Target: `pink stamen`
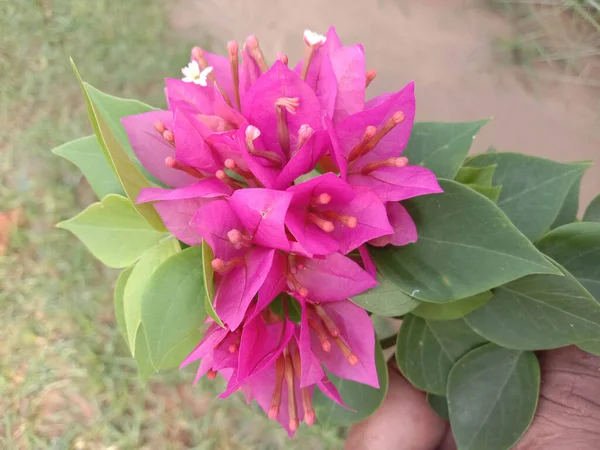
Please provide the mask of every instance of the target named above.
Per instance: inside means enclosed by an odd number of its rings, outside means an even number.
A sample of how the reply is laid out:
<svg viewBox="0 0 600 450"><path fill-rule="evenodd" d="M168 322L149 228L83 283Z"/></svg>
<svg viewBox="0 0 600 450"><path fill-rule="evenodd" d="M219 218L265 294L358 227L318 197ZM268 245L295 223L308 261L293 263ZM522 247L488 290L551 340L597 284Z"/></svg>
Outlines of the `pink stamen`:
<svg viewBox="0 0 600 450"><path fill-rule="evenodd" d="M408 163L408 158L404 157L397 157L395 158L390 158L380 161L372 162L367 164L361 169L361 173L365 175L370 173L378 169L388 167L393 167L400 168L405 167Z"/></svg>
<svg viewBox="0 0 600 450"><path fill-rule="evenodd" d="M342 353L346 358L350 364L350 365L354 365L353 366L357 364L359 360L357 356L353 354L351 350L339 337L334 337L334 341Z"/></svg>
<svg viewBox="0 0 600 450"><path fill-rule="evenodd" d="M297 149L300 150L304 145L310 138L313 135L314 131L308 124L304 124L299 128L298 135Z"/></svg>
<svg viewBox="0 0 600 450"><path fill-rule="evenodd" d="M253 179L255 178L252 172L246 171L238 167L234 160L232 159L226 159L224 162L224 166L228 169L244 178L249 179Z"/></svg>
<svg viewBox="0 0 600 450"><path fill-rule="evenodd" d="M290 150L290 143L289 130L285 114L284 107L275 102L275 109L277 121L277 135L279 144L282 150L285 154L289 156Z"/></svg>
<svg viewBox="0 0 600 450"><path fill-rule="evenodd" d="M346 226L350 228L354 228L357 226L358 222L356 217L348 215L338 213L334 211L328 211L319 211L319 213L329 220L336 220Z"/></svg>
<svg viewBox="0 0 600 450"><path fill-rule="evenodd" d="M267 71L268 69L267 65L265 61L263 52L260 48L258 41L255 35L249 35L246 40L246 46L249 50L250 54L256 62L263 73Z"/></svg>
<svg viewBox="0 0 600 450"><path fill-rule="evenodd" d="M373 126L367 126L361 140L351 151L348 158L351 162L358 158L362 154L363 150L371 139L375 136L377 132L377 128Z"/></svg>
<svg viewBox="0 0 600 450"><path fill-rule="evenodd" d="M323 322L327 330L332 337L337 338L340 334L339 328L335 325L334 321L330 318L322 306L317 304L318 305L314 305L314 309L316 313Z"/></svg>
<svg viewBox="0 0 600 450"><path fill-rule="evenodd" d="M165 130L162 134L163 138L168 142L171 144L173 144L175 143L175 139L174 134L171 130Z"/></svg>
<svg viewBox="0 0 600 450"><path fill-rule="evenodd" d="M230 70L232 75L234 94L236 104L238 111L241 111L241 105L239 87L239 48L237 42L232 40L227 43L227 47L229 55L230 61Z"/></svg>
<svg viewBox="0 0 600 450"><path fill-rule="evenodd" d="M275 386L271 402L271 406L268 412L268 417L275 420L279 416L280 404L281 406L282 387L285 370L285 359L283 355L282 355L277 358L276 363L276 377Z"/></svg>
<svg viewBox="0 0 600 450"><path fill-rule="evenodd" d="M217 372L211 369L209 369L207 373L207 378L210 380L212 380L216 378L217 374Z"/></svg>
<svg viewBox="0 0 600 450"><path fill-rule="evenodd" d="M285 367L285 378L287 387L288 399L289 427L291 431L296 431L299 425L297 403L295 389L295 376L294 369L288 350L284 349Z"/></svg>
<svg viewBox="0 0 600 450"><path fill-rule="evenodd" d="M376 71L374 70L368 70L366 73L366 86L367 88L376 77Z"/></svg>
<svg viewBox="0 0 600 450"><path fill-rule="evenodd" d="M228 239L233 245L238 250L245 247L250 247L252 244L252 237L243 233L236 229L231 229L227 234Z"/></svg>
<svg viewBox="0 0 600 450"><path fill-rule="evenodd" d="M368 141L358 156L358 157L363 156L369 152L379 143L382 138L399 124L405 120L405 114L401 111L396 111L392 116L377 132L373 138Z"/></svg>
<svg viewBox="0 0 600 450"><path fill-rule="evenodd" d="M162 135L166 130L166 126L165 126L164 122L159 120L154 123L154 127L157 132Z"/></svg>
<svg viewBox="0 0 600 450"><path fill-rule="evenodd" d="M315 206L326 205L330 203L332 199L331 195L327 193L322 193L317 196L313 198L311 202L311 206Z"/></svg>
<svg viewBox="0 0 600 450"><path fill-rule="evenodd" d="M279 61L281 61L284 65L288 66L288 64L289 60L287 55L283 53L277 53L276 59Z"/></svg>
<svg viewBox="0 0 600 450"><path fill-rule="evenodd" d="M184 165L180 163L173 157L167 157L164 164L173 169L179 170L184 172L192 176L200 179L204 179L205 177L201 172L194 168Z"/></svg>
<svg viewBox="0 0 600 450"><path fill-rule="evenodd" d="M251 125L247 127L245 134L246 134L246 142L249 153L255 156L263 158L271 162L274 166L281 167L283 164L282 158L275 152L256 149L253 142L256 139L261 135L259 129Z"/></svg>
<svg viewBox="0 0 600 450"><path fill-rule="evenodd" d="M219 258L212 259L211 265L214 271L222 275L225 275L238 266L245 264L245 259L242 257L235 257L227 261L225 261Z"/></svg>
<svg viewBox="0 0 600 450"><path fill-rule="evenodd" d="M301 388L302 405L304 412L304 422L309 426L314 424L316 418L315 413L313 407L312 400L310 392L308 388ZM302 376L300 352L296 350L294 354L294 364L296 372L299 378L303 377Z"/></svg>
<svg viewBox="0 0 600 450"><path fill-rule="evenodd" d="M300 104L299 98L295 98L281 97L276 100L275 105L278 106L285 108L287 112L288 112L293 115L295 115Z"/></svg>
<svg viewBox="0 0 600 450"><path fill-rule="evenodd" d="M194 59L202 70L206 69L209 65L205 57L201 48L196 46L192 50L192 59ZM215 84L226 102L230 106L232 106L231 102L228 96L224 90L220 86L217 82L216 78L212 70L207 76L208 79L214 84Z"/></svg>
<svg viewBox="0 0 600 450"><path fill-rule="evenodd" d="M322 349L326 352L330 352L332 347L331 342L328 337L328 336L323 327L319 319L315 320L309 316L308 323L309 327L313 329L317 334L317 336L321 343Z"/></svg>
<svg viewBox="0 0 600 450"><path fill-rule="evenodd" d="M335 227L333 223L323 218L312 212L307 213L307 220L313 223L323 231L329 233L334 231Z"/></svg>
<svg viewBox="0 0 600 450"><path fill-rule="evenodd" d="M227 175L225 171L221 170L217 170L215 173L215 177L235 190L240 189L241 187L235 180Z"/></svg>

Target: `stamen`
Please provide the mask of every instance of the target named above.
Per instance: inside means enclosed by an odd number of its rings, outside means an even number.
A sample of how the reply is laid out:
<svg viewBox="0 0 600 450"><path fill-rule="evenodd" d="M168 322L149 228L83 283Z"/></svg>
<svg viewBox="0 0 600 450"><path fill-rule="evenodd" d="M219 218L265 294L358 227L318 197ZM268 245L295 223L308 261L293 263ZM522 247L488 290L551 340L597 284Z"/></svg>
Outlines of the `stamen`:
<svg viewBox="0 0 600 450"><path fill-rule="evenodd" d="M221 170L217 170L215 173L215 177L235 190L240 189L241 187L235 180L227 175L225 171Z"/></svg>
<svg viewBox="0 0 600 450"><path fill-rule="evenodd" d="M235 353L238 349L241 342L241 338L238 338L237 341L232 344L229 345L228 349L230 353Z"/></svg>
<svg viewBox="0 0 600 450"><path fill-rule="evenodd" d="M217 374L217 372L211 369L209 369L207 373L207 378L210 380L212 380L216 378Z"/></svg>
<svg viewBox="0 0 600 450"><path fill-rule="evenodd" d="M288 271L285 275L286 279L291 283L298 294L305 298L308 296L308 289L301 285L300 283L292 273Z"/></svg>
<svg viewBox="0 0 600 450"><path fill-rule="evenodd" d="M366 73L366 86L367 88L376 77L376 71L374 70L368 70Z"/></svg>
<svg viewBox="0 0 600 450"><path fill-rule="evenodd" d="M300 104L299 98L295 98L281 97L276 100L275 105L276 106L284 107L289 114L295 115Z"/></svg>
<svg viewBox="0 0 600 450"><path fill-rule="evenodd" d="M332 199L330 194L326 193L322 193L317 196L312 198L311 205L312 206L326 205L330 203L331 199Z"/></svg>
<svg viewBox="0 0 600 450"><path fill-rule="evenodd" d="M285 377L287 386L288 398L289 427L291 431L296 431L299 425L297 403L295 389L295 374L293 365L287 349L284 350L285 364Z"/></svg>
<svg viewBox="0 0 600 450"><path fill-rule="evenodd" d="M338 337L337 336L334 340L334 341L342 353L346 358L351 365L355 365L357 364L359 359L356 355L352 353L351 349Z"/></svg>
<svg viewBox="0 0 600 450"><path fill-rule="evenodd" d="M357 217L338 213L337 212L328 210L329 211L318 211L326 218L332 220L336 220L346 226L350 228L355 228L357 225Z"/></svg>
<svg viewBox="0 0 600 450"><path fill-rule="evenodd" d="M281 61L284 65L288 66L288 64L289 60L287 55L283 53L277 53L276 59L279 61Z"/></svg>
<svg viewBox="0 0 600 450"><path fill-rule="evenodd" d="M399 157L395 158L390 158L380 161L372 162L367 164L361 169L361 173L366 175L380 168L389 167L393 167L400 168L405 167L408 163L408 158L404 157Z"/></svg>
<svg viewBox="0 0 600 450"><path fill-rule="evenodd" d="M307 216L308 221L313 223L323 231L329 233L334 231L335 227L333 223L316 215L315 213L309 212Z"/></svg>
<svg viewBox="0 0 600 450"><path fill-rule="evenodd" d="M281 158L278 154L274 152L256 149L252 142L260 136L260 130L256 127L251 125L247 127L245 134L246 134L246 143L249 151L252 155L266 159L274 165L280 167L282 166L283 162Z"/></svg>
<svg viewBox="0 0 600 450"><path fill-rule="evenodd" d="M156 131L162 135L166 130L167 130L165 125L164 122L159 120L154 123L154 127Z"/></svg>
<svg viewBox="0 0 600 450"><path fill-rule="evenodd" d="M289 156L290 148L290 142L289 131L286 118L285 116L284 107L280 105L279 106L276 101L275 105L275 109L277 121L277 133L278 141L282 150L285 154Z"/></svg>
<svg viewBox="0 0 600 450"><path fill-rule="evenodd" d="M315 52L326 40L325 36L320 35L309 30L305 30L304 34L305 50L302 68L301 71L301 78L305 80L311 63Z"/></svg>
<svg viewBox="0 0 600 450"><path fill-rule="evenodd" d="M316 418L312 403L310 392L308 388L301 388L302 401L302 405L304 412L304 422L308 425L313 425ZM296 372L301 379L301 364L300 353L296 350L294 354L294 364Z"/></svg>
<svg viewBox="0 0 600 450"><path fill-rule="evenodd" d="M245 259L242 257L235 257L227 261L225 261L219 258L216 258L211 261L211 265L214 271L222 275L226 275L228 273L233 269L238 266L245 264Z"/></svg>
<svg viewBox="0 0 600 450"><path fill-rule="evenodd" d="M163 138L168 142L171 144L173 144L175 143L175 139L174 134L171 130L165 130L162 134Z"/></svg>
<svg viewBox="0 0 600 450"><path fill-rule="evenodd" d="M363 150L371 139L375 136L377 132L377 128L373 126L367 126L361 140L351 151L348 158L351 162L358 158L358 157L362 155Z"/></svg>
<svg viewBox="0 0 600 450"><path fill-rule="evenodd" d="M201 48L196 46L192 50L192 57L198 64L203 71L207 69L209 65L205 57ZM206 73L207 78L214 84L215 84L226 102L230 106L232 106L230 99L226 93L217 82L216 78L212 70L211 70Z"/></svg>
<svg viewBox="0 0 600 450"><path fill-rule="evenodd" d="M231 244L238 250L244 247L250 247L252 244L252 238L248 235L243 233L236 229L232 229L226 234Z"/></svg>
<svg viewBox="0 0 600 450"><path fill-rule="evenodd" d="M241 105L239 87L239 54L238 56L239 48L237 42L232 40L228 42L227 47L229 55L230 61L230 68L232 76L233 84L234 94L236 105L239 111L241 111Z"/></svg>
<svg viewBox="0 0 600 450"><path fill-rule="evenodd" d="M194 168L184 165L179 162L173 157L167 157L164 164L171 168L182 171L192 176L200 179L204 179L205 177L201 172Z"/></svg>
<svg viewBox="0 0 600 450"><path fill-rule="evenodd" d="M396 111L392 116L384 125L381 129L378 129L377 134L370 140L366 144L362 150L359 156L363 156L372 150L380 141L383 137L393 129L397 125L404 121L406 115L401 111Z"/></svg>
<svg viewBox="0 0 600 450"><path fill-rule="evenodd" d="M281 401L282 387L283 380L285 369L285 358L282 354L276 361L276 377L275 386L272 397L271 406L268 412L268 417L272 419L277 419L279 413Z"/></svg>
<svg viewBox="0 0 600 450"><path fill-rule="evenodd" d="M298 137L297 148L298 150L302 148L304 145L310 138L313 135L314 131L308 124L303 124L299 129L298 133Z"/></svg>
<svg viewBox="0 0 600 450"><path fill-rule="evenodd" d="M224 166L228 169L244 178L249 179L253 179L255 178L252 172L246 171L238 167L234 160L232 159L226 159L224 162Z"/></svg>
<svg viewBox="0 0 600 450"><path fill-rule="evenodd" d="M249 35L246 40L246 46L249 50L250 54L254 59L260 68L263 73L267 71L268 69L267 65L265 61L263 53L259 46L258 39L253 35Z"/></svg>
<svg viewBox="0 0 600 450"><path fill-rule="evenodd" d="M322 349L326 352L331 352L331 342L328 337L322 325L320 320L315 320L309 316L308 323L309 327L313 329L317 334L318 339L320 340Z"/></svg>
<svg viewBox="0 0 600 450"><path fill-rule="evenodd" d="M333 320L328 316L326 312L321 305L316 304L318 305L314 305L314 309L317 314L321 319L326 328L330 335L336 338L340 335L340 330L335 324Z"/></svg>

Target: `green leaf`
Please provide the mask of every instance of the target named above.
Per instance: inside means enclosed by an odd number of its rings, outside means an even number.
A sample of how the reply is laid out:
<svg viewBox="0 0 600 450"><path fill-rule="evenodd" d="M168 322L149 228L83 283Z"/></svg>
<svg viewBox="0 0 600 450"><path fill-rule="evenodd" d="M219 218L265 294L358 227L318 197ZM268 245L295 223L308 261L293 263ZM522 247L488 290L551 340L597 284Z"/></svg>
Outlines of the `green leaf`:
<svg viewBox="0 0 600 450"><path fill-rule="evenodd" d="M484 167L493 164L497 165L493 180L493 185L502 185L502 190L497 204L507 215L516 227L532 241L539 239L550 227L557 218L569 190L575 181L581 178L585 170L589 167L589 163L560 163L546 159L515 153L487 153L474 156L467 162L470 167Z"/></svg>
<svg viewBox="0 0 600 450"><path fill-rule="evenodd" d="M160 217L154 208L150 203L139 204L135 204L135 202L142 188L151 187L150 183L138 169L129 157L123 147L110 128L105 117L101 113L99 108L93 101L88 91L89 86L82 80L73 61L71 60L72 67L78 80L84 95L88 109L89 119L93 127L99 143L109 164L120 181L129 199L134 203L134 206L141 216L145 218L152 227L159 231L165 231L165 228Z"/></svg>
<svg viewBox="0 0 600 450"><path fill-rule="evenodd" d="M200 341L202 336L201 329L207 314L204 307L205 290L202 265L202 248L196 245L171 256L156 269L148 281L142 297L142 322L151 359L154 367L159 370L164 370L178 367Z"/></svg>
<svg viewBox="0 0 600 450"><path fill-rule="evenodd" d="M144 386L151 375L157 371L154 367L151 360L149 350L147 344L146 337L143 325L140 325L136 335L135 346L136 352L134 358L137 364L139 377Z"/></svg>
<svg viewBox="0 0 600 450"><path fill-rule="evenodd" d="M533 418L537 406L540 380L540 368L534 353L505 349L492 344L487 344L469 352L457 362L451 371L448 380L447 395L451 427L458 448L462 450L506 450L516 443L527 429Z"/></svg>
<svg viewBox="0 0 600 450"><path fill-rule="evenodd" d="M483 195L492 201L492 202L497 203L501 193L502 189L502 185L496 186L485 186L473 184L465 184L465 185L479 193Z"/></svg>
<svg viewBox="0 0 600 450"><path fill-rule="evenodd" d="M592 200L586 209L582 220L587 221L600 222L600 194Z"/></svg>
<svg viewBox="0 0 600 450"><path fill-rule="evenodd" d="M560 273L557 269L514 227L502 211L489 199L454 181L439 180L445 193L420 197L403 202L414 221L419 232L417 243L399 247L390 246L370 249L379 271L404 292L420 300L443 303L471 296L532 273Z"/></svg>
<svg viewBox="0 0 600 450"><path fill-rule="evenodd" d="M125 319L124 306L124 295L125 287L133 269L133 266L129 266L120 273L115 286L114 295L114 302L115 318L119 329L129 348L128 336Z"/></svg>
<svg viewBox="0 0 600 450"><path fill-rule="evenodd" d="M426 400L431 409L443 419L449 422L449 415L447 397L430 393L426 393Z"/></svg>
<svg viewBox="0 0 600 450"><path fill-rule="evenodd" d="M523 350L540 350L557 348L597 338L600 334L600 305L576 279L565 270L564 276L546 275L532 275L507 284L496 289L491 300L465 317L466 323L477 332L492 342L504 347Z"/></svg>
<svg viewBox="0 0 600 450"><path fill-rule="evenodd" d="M286 293L281 293L269 304L269 308L276 314L283 317L287 316L292 322L299 323L301 322L302 309L300 303L293 297ZM287 303L288 310L286 315L284 305L284 299Z"/></svg>
<svg viewBox="0 0 600 450"><path fill-rule="evenodd" d="M596 300L600 302L600 223L594 222L575 222L555 229L548 233L537 243L537 247L544 253L560 264L568 271L594 296Z"/></svg>
<svg viewBox="0 0 600 450"><path fill-rule="evenodd" d="M600 340L591 340L589 341L585 341L581 343L578 344L578 347L583 350L589 353L593 354L597 356L600 356Z"/></svg>
<svg viewBox="0 0 600 450"><path fill-rule="evenodd" d="M383 316L394 317L404 315L420 305L420 302L406 294L382 274L378 271L377 276L378 286L354 297L350 298L351 301L368 311Z"/></svg>
<svg viewBox="0 0 600 450"><path fill-rule="evenodd" d="M109 194L99 202L93 204L74 217L58 223L57 227L69 230L81 240L96 258L109 267L116 268L127 267L136 261L149 249L171 235L167 233L158 231L150 226L146 220L140 216L131 201L124 197L114 194Z"/></svg>
<svg viewBox="0 0 600 450"><path fill-rule="evenodd" d="M87 83L84 83L91 100L95 106L98 112L106 121L107 126L136 166L145 177L154 183L161 184L156 178L147 171L139 161L132 148L125 130L121 122L121 118L157 110L157 109L135 99L126 99L113 96L102 92Z"/></svg>
<svg viewBox="0 0 600 450"><path fill-rule="evenodd" d="M468 185L473 184L481 186L490 187L492 186L492 179L497 166L494 163L493 165L481 167L474 167L464 166L460 168L454 179L456 181L462 184L466 184Z"/></svg>
<svg viewBox="0 0 600 450"><path fill-rule="evenodd" d="M492 291L486 291L476 295L447 303L437 304L433 303L421 302L419 306L412 311L413 315L430 320L453 320L461 318L478 308L482 306L493 297Z"/></svg>
<svg viewBox="0 0 600 450"><path fill-rule="evenodd" d="M108 162L95 136L87 136L64 144L52 150L53 153L65 158L74 164L80 169L99 199L101 199L109 194L114 194L125 195L123 188Z"/></svg>
<svg viewBox="0 0 600 450"><path fill-rule="evenodd" d="M487 342L487 340L473 332L462 319L451 321L429 321L409 314L403 321L398 337L396 351L396 360L403 375L418 389L440 395L445 395L448 374L456 361L470 350Z"/></svg>
<svg viewBox="0 0 600 450"><path fill-rule="evenodd" d="M317 418L322 425L326 426L345 425L360 421L366 418L372 414L380 407L387 392L388 386L388 374L386 362L382 350L376 340L375 356L377 371L379 379L380 388L376 389L370 386L341 378L329 373L328 376L338 390L345 404L356 411L343 408L323 394L319 389L315 389L313 401Z"/></svg>
<svg viewBox="0 0 600 450"><path fill-rule="evenodd" d="M137 340L141 339L138 335L142 319L142 301L144 292L149 281L155 270L166 260L180 250L179 242L176 239L172 238L162 242L145 253L134 267L130 275L124 291L124 313L129 344L132 354L137 360L136 345ZM145 336L143 339L146 342Z"/></svg>
<svg viewBox="0 0 600 450"><path fill-rule="evenodd" d="M487 119L475 122L449 123L427 122L414 124L409 142L403 153L408 159L411 165L420 165L431 169L438 177L451 179L456 175L466 156L475 137L483 125L487 124Z"/></svg>
<svg viewBox="0 0 600 450"><path fill-rule="evenodd" d="M556 218L550 228L553 229L577 221L577 216L579 205L580 188L583 174L583 171L580 177L574 181L567 193L567 194L560 210Z"/></svg>
<svg viewBox="0 0 600 450"><path fill-rule="evenodd" d="M207 313L219 326L224 327L224 325L218 316L213 306L213 301L215 293L214 275L214 271L212 267L212 261L214 258L214 254L210 246L203 240L201 245L202 247L202 255L203 273L205 290L206 294L204 298L204 306Z"/></svg>

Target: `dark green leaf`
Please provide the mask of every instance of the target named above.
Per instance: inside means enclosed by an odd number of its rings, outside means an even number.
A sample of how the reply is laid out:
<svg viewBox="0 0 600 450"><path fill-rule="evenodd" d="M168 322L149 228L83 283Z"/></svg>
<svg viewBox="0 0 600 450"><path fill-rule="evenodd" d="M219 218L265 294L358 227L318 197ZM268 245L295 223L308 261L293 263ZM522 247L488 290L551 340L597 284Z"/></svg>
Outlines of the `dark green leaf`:
<svg viewBox="0 0 600 450"><path fill-rule="evenodd" d="M201 328L207 315L204 306L205 291L202 264L202 247L194 246L173 255L163 262L152 274L143 293L142 304L142 322L151 359L154 367L159 370L163 370L178 367L185 358L191 352L201 339Z"/></svg>
<svg viewBox="0 0 600 450"><path fill-rule="evenodd" d="M483 121L455 123L440 123L436 122L414 123L409 143L403 153L408 159L411 165L420 165L431 169L438 177L450 179L454 177L461 166L471 146L473 140L483 125L487 124L487 119Z"/></svg>
<svg viewBox="0 0 600 450"><path fill-rule="evenodd" d="M596 299L600 302L600 223L594 222L576 222L556 228L546 235L536 244L539 249L560 264L576 278Z"/></svg>
<svg viewBox="0 0 600 450"><path fill-rule="evenodd" d="M515 228L500 209L485 197L454 181L439 180L445 193L420 197L404 202L419 231L419 242L401 247L388 246L380 248L371 248L371 254L381 273L404 292L415 298L432 302L447 302L468 297L532 273L560 273L557 269Z"/></svg>
<svg viewBox="0 0 600 450"><path fill-rule="evenodd" d="M409 312L418 306L421 302L409 296L402 291L382 274L378 271L377 276L378 285L374 288L349 299L353 302L370 312L384 316L394 317L403 315Z"/></svg>
<svg viewBox="0 0 600 450"><path fill-rule="evenodd" d="M578 347L587 352L595 355L600 356L600 340L591 340L589 341L585 341L581 343L578 344Z"/></svg>
<svg viewBox="0 0 600 450"><path fill-rule="evenodd" d="M496 289L491 300L465 317L466 322L478 333L495 343L504 347L525 350L539 350L556 348L597 338L600 334L600 305L572 275L564 271L565 276L545 275L532 275L507 284Z"/></svg>
<svg viewBox="0 0 600 450"><path fill-rule="evenodd" d="M436 395L431 393L427 393L426 400L431 409L443 419L447 421L449 420L448 402L445 396Z"/></svg>
<svg viewBox="0 0 600 450"><path fill-rule="evenodd" d="M99 143L109 164L120 181L129 199L133 202L136 209L148 222L152 227L159 231L166 231L163 223L160 217L154 208L150 203L134 204L142 188L151 187L150 183L138 169L129 157L123 147L110 128L105 117L101 113L98 107L93 101L88 91L89 85L83 82L72 59L71 63L84 95L88 109L89 119L93 127Z"/></svg>
<svg viewBox="0 0 600 450"><path fill-rule="evenodd" d="M532 241L539 239L550 227L557 217L562 207L568 192L575 180L580 179L585 170L589 167L589 163L561 163L541 158L514 153L487 153L474 156L468 161L468 165L474 167L484 167L493 164L497 165L493 180L493 185L502 185L502 190L497 204L507 215L512 222Z"/></svg>
<svg viewBox="0 0 600 450"><path fill-rule="evenodd" d="M398 337L396 351L396 360L403 375L418 389L440 395L445 395L448 374L455 362L470 350L487 342L487 340L473 332L462 319L451 321L430 321L409 315L404 318Z"/></svg>
<svg viewBox="0 0 600 450"><path fill-rule="evenodd" d="M413 315L430 320L452 320L461 318L485 304L493 295L491 291L486 291L476 295L447 303L440 304L423 302L415 309L412 312Z"/></svg>
<svg viewBox="0 0 600 450"><path fill-rule="evenodd" d="M215 292L214 271L211 264L214 257L211 247L203 240L202 243L202 253L203 273L205 290L206 294L204 298L204 304L207 314L222 327L224 327L213 306L213 301Z"/></svg>
<svg viewBox="0 0 600 450"><path fill-rule="evenodd" d="M586 209L582 220L587 221L600 222L600 194L592 200Z"/></svg>
<svg viewBox="0 0 600 450"><path fill-rule="evenodd" d="M138 331L140 329L142 320L142 301L144 292L149 281L155 270L166 260L171 256L181 250L178 242L175 238L171 238L164 241L147 251L134 267L130 275L124 291L124 313L130 348L133 355L137 360L136 346L136 342L140 339ZM144 336L144 344L147 348L146 340Z"/></svg>
<svg viewBox="0 0 600 450"><path fill-rule="evenodd" d="M133 269L133 266L129 266L120 273L115 286L114 295L114 302L115 318L120 331L128 346L129 347L128 337L125 319L124 306L124 293L126 284Z"/></svg>
<svg viewBox="0 0 600 450"><path fill-rule="evenodd" d="M63 157L73 163L80 169L99 199L103 198L109 194L114 194L125 195L123 188L108 162L95 136L94 135L81 138L64 144L52 150L56 154Z"/></svg>
<svg viewBox="0 0 600 450"><path fill-rule="evenodd" d="M484 186L472 184L466 184L468 187L483 195L495 203L497 203L501 193L502 189L502 185L494 186Z"/></svg>
<svg viewBox="0 0 600 450"><path fill-rule="evenodd" d="M300 323L302 311L300 303L293 297L286 293L281 293L271 302L269 306L272 311L279 316L284 317L287 315L292 322ZM287 313L285 312L284 303L284 299L287 303Z"/></svg>
<svg viewBox="0 0 600 450"><path fill-rule="evenodd" d="M577 215L579 207L579 201L581 180L583 175L583 171L580 177L575 180L568 191L561 208L556 218L552 224L551 229L559 227L563 225L575 222L577 219Z"/></svg>
<svg viewBox="0 0 600 450"><path fill-rule="evenodd" d="M345 425L360 421L374 413L381 405L387 391L388 385L388 371L383 352L376 340L375 356L380 388L378 389L356 382L339 378L332 374L328 374L329 378L337 388L345 404L356 411L352 411L344 408L335 403L323 394L319 389L315 389L313 401L317 418L321 424L325 426L340 425Z"/></svg>
<svg viewBox="0 0 600 450"><path fill-rule="evenodd" d="M524 352L502 348L492 344L487 344L469 352L456 363L449 374L447 394L451 427L458 448L462 450L506 450L516 443L527 429L533 418L537 405L540 380L540 371L538 362L533 352Z"/></svg>
<svg viewBox="0 0 600 450"><path fill-rule="evenodd" d="M115 194L110 194L98 202L93 204L74 217L58 223L57 227L69 230L80 239L96 258L109 267L116 268L127 267L136 261L148 250L170 236L169 233L157 231L140 215L129 199Z"/></svg>
<svg viewBox="0 0 600 450"><path fill-rule="evenodd" d="M454 179L456 181L462 184L473 184L481 186L491 187L494 173L496 169L496 165L494 163L493 165L481 167L474 167L464 166L460 168Z"/></svg>

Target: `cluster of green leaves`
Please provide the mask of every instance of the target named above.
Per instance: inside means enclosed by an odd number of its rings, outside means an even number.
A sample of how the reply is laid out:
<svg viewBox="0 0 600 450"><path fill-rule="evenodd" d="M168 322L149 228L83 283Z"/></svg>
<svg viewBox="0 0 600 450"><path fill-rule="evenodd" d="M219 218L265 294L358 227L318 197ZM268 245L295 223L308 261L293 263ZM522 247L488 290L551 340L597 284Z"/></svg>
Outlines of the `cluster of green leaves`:
<svg viewBox="0 0 600 450"><path fill-rule="evenodd" d="M515 153L490 152L466 158L470 143L485 122L451 124L429 123L416 124L405 154L410 161L431 168L440 179L444 193L403 202L416 224L420 236L417 243L401 247L369 248L377 266L379 286L352 299L370 312L404 319L396 343L396 360L404 376L416 387L426 392L430 406L450 422L459 450L499 450L510 448L528 428L536 409L540 382L540 369L534 352L575 344L586 351L600 355L600 195L589 205L581 222L577 218L580 181L589 163L561 163Z"/></svg>
<svg viewBox="0 0 600 450"><path fill-rule="evenodd" d="M351 299L377 316L404 318L396 345L396 359L403 374L418 388L427 392L430 407L449 419L459 448L500 450L511 447L526 430L536 409L540 378L535 351L575 344L589 352L600 354L600 199L596 199L588 208L581 223L577 220L579 184L588 163L565 164L518 154L492 152L466 158L472 141L486 121L467 123L417 123L405 153L412 164L420 164L434 170L445 193L403 202L419 229L419 242L402 247L369 248L377 266L379 286ZM140 189L158 184L137 161L119 119L154 109L140 102L112 97L83 82L75 70L85 98L95 134L58 147L55 152L78 165L100 200L78 215L58 225L74 233L100 261L110 267L123 269L115 287L115 313L118 324L144 381L154 372L176 368L200 340L202 325L208 315L221 324L213 308L214 282L210 261L213 256L208 245L184 248L166 229L152 205L134 203ZM326 424L347 424L367 417L380 406L387 390L387 369L381 346L376 345L380 390L331 376L347 405L355 411L341 408L316 392L315 406L319 420Z"/></svg>

